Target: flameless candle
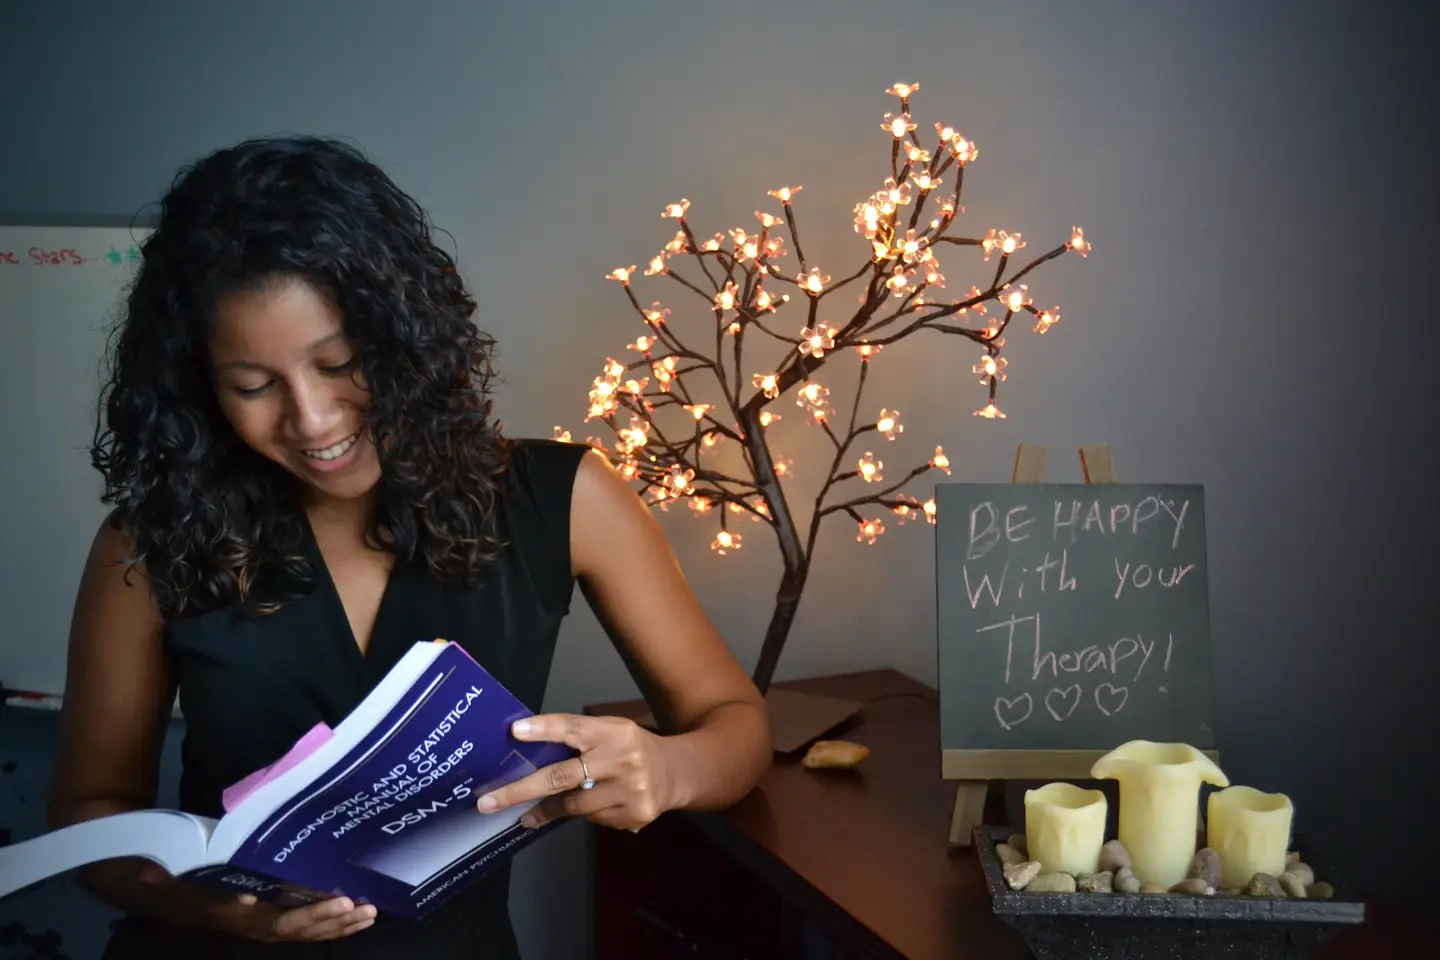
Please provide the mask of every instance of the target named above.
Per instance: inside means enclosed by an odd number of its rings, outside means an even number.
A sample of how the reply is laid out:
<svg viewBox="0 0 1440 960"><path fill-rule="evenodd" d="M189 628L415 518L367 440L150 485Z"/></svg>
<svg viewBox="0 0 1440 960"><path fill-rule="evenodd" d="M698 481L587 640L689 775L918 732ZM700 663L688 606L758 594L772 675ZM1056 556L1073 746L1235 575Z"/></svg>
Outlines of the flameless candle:
<svg viewBox="0 0 1440 960"><path fill-rule="evenodd" d="M1026 791L1024 799L1026 815L1026 843L1030 859L1040 863L1044 873L1064 872L1074 875L1097 872L1106 823L1107 803L1104 793L1098 790L1086 790L1069 783L1057 782Z"/></svg>
<svg viewBox="0 0 1440 960"><path fill-rule="evenodd" d="M1285 794L1263 792L1247 786L1233 786L1211 794L1208 801L1207 845L1216 851L1220 859L1223 885L1231 887L1244 887L1257 872L1277 877L1285 871L1294 806Z"/></svg>
<svg viewBox="0 0 1440 960"><path fill-rule="evenodd" d="M1222 770L1196 748L1182 743L1158 743L1136 739L1116 748L1095 763L1090 774L1097 779L1116 779L1119 784L1118 838L1130 855L1133 873L1143 882L1169 887L1185 879L1195 854L1199 815L1199 789L1204 781L1222 787L1230 786Z"/></svg>

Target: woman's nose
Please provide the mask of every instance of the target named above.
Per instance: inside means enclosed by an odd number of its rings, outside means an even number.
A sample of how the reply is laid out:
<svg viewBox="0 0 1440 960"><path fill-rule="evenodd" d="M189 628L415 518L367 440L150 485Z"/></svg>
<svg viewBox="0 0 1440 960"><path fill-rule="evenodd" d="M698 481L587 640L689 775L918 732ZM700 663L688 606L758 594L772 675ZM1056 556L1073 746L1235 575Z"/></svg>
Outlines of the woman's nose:
<svg viewBox="0 0 1440 960"><path fill-rule="evenodd" d="M331 392L322 385L303 383L291 387L291 404L290 415L294 432L302 442L319 444L343 439L334 435L341 425L344 415L343 409Z"/></svg>

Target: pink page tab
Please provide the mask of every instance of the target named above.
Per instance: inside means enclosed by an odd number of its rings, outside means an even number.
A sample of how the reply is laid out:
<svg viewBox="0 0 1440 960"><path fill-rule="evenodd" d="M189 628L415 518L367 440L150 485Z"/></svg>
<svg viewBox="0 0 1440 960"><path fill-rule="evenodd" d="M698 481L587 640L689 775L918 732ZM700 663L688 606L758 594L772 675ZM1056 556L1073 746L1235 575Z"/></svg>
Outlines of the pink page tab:
<svg viewBox="0 0 1440 960"><path fill-rule="evenodd" d="M291 769L329 740L334 733L326 723L319 723L298 740L282 758L269 766L259 769L226 789L222 795L223 808L228 813L232 811L253 792Z"/></svg>

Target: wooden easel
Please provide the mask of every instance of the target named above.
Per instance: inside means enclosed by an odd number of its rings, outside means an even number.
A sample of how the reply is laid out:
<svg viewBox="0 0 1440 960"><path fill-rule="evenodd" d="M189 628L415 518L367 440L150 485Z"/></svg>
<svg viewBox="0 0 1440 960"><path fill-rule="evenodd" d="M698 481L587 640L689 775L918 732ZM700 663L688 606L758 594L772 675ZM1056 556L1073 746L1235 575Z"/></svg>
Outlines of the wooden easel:
<svg viewBox="0 0 1440 960"><path fill-rule="evenodd" d="M1085 750L1048 750L1044 751L965 751L968 757L962 762L953 762L947 756L942 768L943 778L958 782L949 833L949 843L964 847L971 845L973 827L986 822L986 807L992 796L1000 792L992 788L1008 779L1033 780L1052 778L1086 779L1099 753ZM1108 444L1103 443L1079 448L1079 456L1086 483L1117 483L1114 461ZM1022 443L1018 446L1011 483L1041 483L1045 474L1047 452L1044 446Z"/></svg>

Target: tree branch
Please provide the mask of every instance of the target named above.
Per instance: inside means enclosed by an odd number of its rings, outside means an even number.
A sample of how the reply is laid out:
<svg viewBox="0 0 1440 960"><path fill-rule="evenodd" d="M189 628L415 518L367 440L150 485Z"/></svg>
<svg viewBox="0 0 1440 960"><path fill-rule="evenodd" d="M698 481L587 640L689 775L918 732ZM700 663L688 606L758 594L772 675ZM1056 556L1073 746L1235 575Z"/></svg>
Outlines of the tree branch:
<svg viewBox="0 0 1440 960"><path fill-rule="evenodd" d="M698 241L686 216L689 200L667 206L664 216L679 218L681 235L667 244L645 275L664 274L706 302L714 341L710 357L691 349L667 315L650 318L631 287L629 270L616 270L630 301L667 353L642 349L643 359L608 368L591 401L621 439L607 456L620 459L627 473L655 490L662 504L685 496L706 498L719 504L722 531L730 510L749 512L775 529L785 570L755 675L763 691L795 614L825 516L844 512L860 523L862 540L879 534L858 511L869 504L897 510L919 504L898 492L922 473L949 467L938 455L884 488L866 462L847 470L858 440L882 424L861 421L860 410L873 353L863 351L843 436L831 422L828 390L823 410L802 395L798 404L831 441L834 453L801 544L761 414L769 404L814 378L843 349L887 346L927 329L979 343L987 357L999 358L1009 324L1021 310L1039 318L1035 328L1042 333L1059 318L1010 297L1015 285L1044 263L1073 248L1083 255L1091 248L1077 226L1070 241L1013 270L1021 235L990 232L983 239L948 235L961 215L966 168L979 157L974 145L947 127L935 126L940 135L932 151L922 144L909 108L916 84L896 84L887 92L900 98L900 113L887 115L881 126L889 131L890 178L856 208L855 228L865 245L865 257L854 271L833 284L805 257L793 198L799 186L770 191L782 204L783 218L761 213L759 233L737 228L708 248ZM930 291L945 284L934 256L939 244L982 248L986 262L998 247L999 257L987 286L944 304L928 303ZM784 333L768 316L779 308L784 283L806 295L803 328L833 332L834 347L815 357L802 336ZM718 437L738 442L748 479L701 466L708 444ZM773 369L756 371L745 366L745 339L752 327L784 348ZM724 404L696 405L686 378L703 369L715 375ZM692 256L713 290L709 292L664 264L682 253ZM660 388L628 391L616 376L648 365ZM658 422L662 411L683 407L691 424L672 440ZM877 490L829 504L840 484L859 476ZM829 296L864 279L857 306L832 310ZM785 251L784 226L799 268L786 277L777 266ZM673 470L685 471L689 488L677 498ZM969 327L961 314L973 308L986 322ZM993 406L999 376L983 378ZM631 427L616 422L620 410L631 412ZM988 302L997 302L998 320L990 321ZM774 377L769 391L752 378ZM953 190L944 189L953 174Z"/></svg>
<svg viewBox="0 0 1440 960"><path fill-rule="evenodd" d="M829 506L818 511L822 516L838 511L851 509L869 503L879 502L884 497L899 490L916 477L934 468L928 461L924 464L914 468L900 481L874 494L867 495Z"/></svg>

